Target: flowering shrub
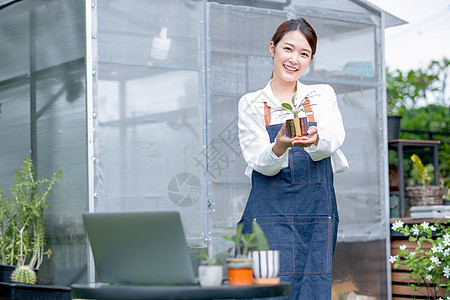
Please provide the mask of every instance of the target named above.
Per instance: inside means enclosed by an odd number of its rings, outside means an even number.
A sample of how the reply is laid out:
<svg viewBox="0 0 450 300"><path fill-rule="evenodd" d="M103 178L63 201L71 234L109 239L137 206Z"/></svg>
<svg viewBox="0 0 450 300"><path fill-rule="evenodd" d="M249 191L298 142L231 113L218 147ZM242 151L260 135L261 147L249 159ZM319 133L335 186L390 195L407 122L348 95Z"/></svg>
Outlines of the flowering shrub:
<svg viewBox="0 0 450 300"><path fill-rule="evenodd" d="M392 225L392 229L401 233L408 237L410 242L417 242L417 248L408 250L406 245L400 246L398 255L391 256L389 261L394 264L394 268L401 266L407 266L411 272L403 277L411 279L415 282L408 284L415 290L420 289L427 286L429 291L434 291L434 295L427 295L428 299L439 300L445 300L442 298L437 296L438 290L445 289L446 300L450 300L450 225L448 221L444 222L438 221L432 225L426 222L419 224L414 224L411 228L400 220L396 220ZM424 242L429 242L432 246L430 251L423 250Z"/></svg>

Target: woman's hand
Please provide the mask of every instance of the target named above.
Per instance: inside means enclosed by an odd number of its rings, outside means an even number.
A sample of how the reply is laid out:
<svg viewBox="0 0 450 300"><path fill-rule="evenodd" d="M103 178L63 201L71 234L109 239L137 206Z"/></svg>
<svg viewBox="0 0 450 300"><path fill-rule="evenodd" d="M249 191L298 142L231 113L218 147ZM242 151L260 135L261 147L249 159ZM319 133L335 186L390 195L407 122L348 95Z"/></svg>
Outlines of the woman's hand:
<svg viewBox="0 0 450 300"><path fill-rule="evenodd" d="M286 129L286 123L283 123L283 124L277 135L275 139L275 143L272 149L273 153L279 157L283 155L292 144L293 139L292 139L285 135Z"/></svg>
<svg viewBox="0 0 450 300"><path fill-rule="evenodd" d="M273 153L279 157L285 153L289 147L293 146L304 147L308 147L313 144L317 146L319 139L318 133L317 131L317 127L313 126L309 127L308 132L307 130L308 135L306 136L290 138L285 134L286 130L286 123L284 123L276 136L275 143L272 149Z"/></svg>
<svg viewBox="0 0 450 300"><path fill-rule="evenodd" d="M319 139L319 138L316 126L310 126L307 132L309 134L306 136L298 137L294 137L292 140L292 144L293 146L304 147L308 147L312 145L313 144L317 146Z"/></svg>

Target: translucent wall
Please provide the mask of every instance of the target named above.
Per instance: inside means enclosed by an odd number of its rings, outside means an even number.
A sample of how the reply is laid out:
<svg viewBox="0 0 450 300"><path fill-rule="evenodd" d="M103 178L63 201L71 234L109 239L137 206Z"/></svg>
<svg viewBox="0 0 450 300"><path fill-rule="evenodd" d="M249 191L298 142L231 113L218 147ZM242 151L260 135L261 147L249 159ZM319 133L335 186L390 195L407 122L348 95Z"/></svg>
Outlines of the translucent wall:
<svg viewBox="0 0 450 300"><path fill-rule="evenodd" d="M180 211L191 248L209 244L214 251L228 247L221 237L232 232L244 208L250 187L250 181L243 173L245 169L237 137L237 102L243 94L264 87L271 75L272 60L268 52L268 45L276 27L286 19L302 16L309 20L319 35L318 52L309 70L302 79L306 83L328 83L336 90L348 137L343 148L352 166L348 172L336 176L336 188L341 218L337 256L335 283L352 282L362 294L386 298L386 239L384 194L383 145L381 91L380 17L351 1L344 1L347 11L328 10L319 4L311 5L302 1L294 1L288 6L259 3L253 6L197 1L117 1L98 1L93 16L93 52L98 61L94 68L98 70L93 78L94 88L93 110L96 115L93 125L94 210L174 209ZM357 252L361 264L354 265L346 253ZM366 274L358 277L356 273Z"/></svg>
<svg viewBox="0 0 450 300"><path fill-rule="evenodd" d="M80 214L87 209L87 173L85 91L85 40L84 3L80 1L33 1L20 1L0 10L0 93L0 185L5 191L5 196L10 198L9 187L14 182L14 171L20 167L26 155L31 155L37 168L38 178L50 177L55 170L63 170L63 177L55 187L49 200L50 207L46 213L47 243L53 254L50 260L45 260L39 273L39 282L66 285L79 280L86 280L86 257L87 253L85 237Z"/></svg>

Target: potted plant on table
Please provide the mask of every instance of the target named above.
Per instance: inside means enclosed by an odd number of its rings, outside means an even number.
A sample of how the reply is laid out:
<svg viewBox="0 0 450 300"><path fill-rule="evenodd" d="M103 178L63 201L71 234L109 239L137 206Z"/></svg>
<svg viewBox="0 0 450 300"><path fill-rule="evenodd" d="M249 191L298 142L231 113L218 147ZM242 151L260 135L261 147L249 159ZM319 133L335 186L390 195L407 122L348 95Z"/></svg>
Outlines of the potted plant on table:
<svg viewBox="0 0 450 300"><path fill-rule="evenodd" d="M52 254L50 249L45 250L45 210L50 206L46 201L50 194L51 190L61 176L62 172L60 170L54 173L50 179L37 179L33 168L33 164L31 158L27 156L21 169L16 170L15 175L15 182L10 188L13 199L3 197L3 190L0 189L0 261L2 265L2 269L6 269L7 275L2 275L2 280L9 282L9 276L11 281L31 284L35 284L37 279L35 270L39 268L45 256L49 257Z"/></svg>
<svg viewBox="0 0 450 300"><path fill-rule="evenodd" d="M443 222L439 220L431 226L427 221L420 224L415 224L411 227L404 224L401 220L397 220L392 224L392 229L403 234L416 246L408 248L406 244L399 247L398 254L390 257L390 261L396 270L400 266L405 268L410 272L402 276L414 292L419 291L421 295L426 296L428 300L448 299L446 297L450 297L450 221Z"/></svg>
<svg viewBox="0 0 450 300"><path fill-rule="evenodd" d="M434 186L430 185L432 179L431 175L433 172L431 164L426 166L424 166L420 158L414 153L411 157L412 162L414 163L414 168L412 172L417 174L418 180L421 186L411 186L406 188L406 193L412 206L443 205L443 196L445 192L445 189L443 185L438 185Z"/></svg>
<svg viewBox="0 0 450 300"><path fill-rule="evenodd" d="M243 223L238 224L236 228L236 233L232 236L224 236L224 238L234 243L235 245L235 256L226 260L228 269L228 280L230 285L249 285L254 283L254 274L257 278L266 277L276 277L278 270L262 273L256 270L264 270L273 269L273 267L268 267L267 264L275 264L277 267L279 263L279 256L278 251L275 251L276 255L273 255L274 250L270 255L272 258L269 260L260 260L259 257L268 257L269 245L263 231L257 222L253 220L252 225L252 233L243 233ZM266 254L259 254L263 252ZM256 283L261 283L257 281Z"/></svg>
<svg viewBox="0 0 450 300"><path fill-rule="evenodd" d="M309 114L307 108L315 104L310 104L308 97L314 92L311 92L300 101L299 101L296 93L291 99L292 104L286 103L282 103L279 110L283 111L287 114L292 114L293 118L286 120L286 125L289 137L298 137L307 135L308 125L308 117L299 117L300 112L304 112L305 114Z"/></svg>
<svg viewBox="0 0 450 300"><path fill-rule="evenodd" d="M219 258L227 252L219 252L214 255L210 256L207 250L196 250L199 253L198 257L201 261L201 264L198 269L199 279L200 285L203 287L214 287L222 285L223 275L223 261Z"/></svg>

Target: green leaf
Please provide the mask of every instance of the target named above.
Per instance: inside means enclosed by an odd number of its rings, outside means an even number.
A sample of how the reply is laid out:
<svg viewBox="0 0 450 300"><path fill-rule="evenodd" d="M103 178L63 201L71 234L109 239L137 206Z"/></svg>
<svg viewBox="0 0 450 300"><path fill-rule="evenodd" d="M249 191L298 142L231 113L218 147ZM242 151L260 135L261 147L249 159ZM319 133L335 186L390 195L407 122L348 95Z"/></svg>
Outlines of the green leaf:
<svg viewBox="0 0 450 300"><path fill-rule="evenodd" d="M281 103L282 107L288 110L293 111L293 109L291 105L287 103L282 103L282 105Z"/></svg>
<svg viewBox="0 0 450 300"><path fill-rule="evenodd" d="M266 237L262 229L259 224L255 221L253 221L252 224L252 234L254 234L254 239L252 245L252 250L258 251L269 250L269 245Z"/></svg>

